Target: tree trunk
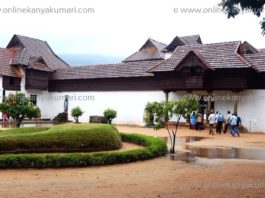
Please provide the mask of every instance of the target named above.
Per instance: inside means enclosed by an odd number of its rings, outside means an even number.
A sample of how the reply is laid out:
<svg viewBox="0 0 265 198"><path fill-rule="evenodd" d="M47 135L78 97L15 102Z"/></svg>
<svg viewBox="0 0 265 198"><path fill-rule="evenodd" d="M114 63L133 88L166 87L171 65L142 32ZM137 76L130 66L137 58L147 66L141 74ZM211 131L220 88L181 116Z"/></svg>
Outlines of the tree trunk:
<svg viewBox="0 0 265 198"><path fill-rule="evenodd" d="M78 117L76 117L74 118L76 123L80 122L79 121Z"/></svg>
<svg viewBox="0 0 265 198"><path fill-rule="evenodd" d="M176 138L176 134L172 134L173 136L172 140L173 139L172 141L171 152L171 153L175 153L175 148Z"/></svg>
<svg viewBox="0 0 265 198"><path fill-rule="evenodd" d="M172 138L170 134L171 140L171 147L170 151L171 153L175 153L175 149L176 139L177 131L179 124L181 116L179 116L177 122L175 126L175 128L176 129L172 130ZM169 135L170 133L168 129Z"/></svg>
<svg viewBox="0 0 265 198"><path fill-rule="evenodd" d="M16 120L16 128L20 128L22 121L20 120Z"/></svg>

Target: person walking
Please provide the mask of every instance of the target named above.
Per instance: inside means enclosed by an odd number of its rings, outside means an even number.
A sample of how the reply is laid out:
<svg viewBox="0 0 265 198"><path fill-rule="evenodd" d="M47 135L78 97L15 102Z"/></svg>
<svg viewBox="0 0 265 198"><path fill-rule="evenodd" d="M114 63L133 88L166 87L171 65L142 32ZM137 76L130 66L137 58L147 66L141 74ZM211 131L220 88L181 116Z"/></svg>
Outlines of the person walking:
<svg viewBox="0 0 265 198"><path fill-rule="evenodd" d="M216 132L217 134L217 128L218 130L217 125L217 119L219 112L220 111L216 111L215 118L215 122Z"/></svg>
<svg viewBox="0 0 265 198"><path fill-rule="evenodd" d="M239 128L239 127L241 124L241 118L236 114L235 114L237 117L237 122L236 133L238 137L240 137Z"/></svg>
<svg viewBox="0 0 265 198"><path fill-rule="evenodd" d="M195 129L196 123L196 115L194 111L193 111L190 117L190 122L192 130L193 129Z"/></svg>
<svg viewBox="0 0 265 198"><path fill-rule="evenodd" d="M216 119L217 119L217 125L216 130L217 134L219 134L220 136L222 129L223 122L224 120L224 116L220 113L222 112L219 112Z"/></svg>
<svg viewBox="0 0 265 198"><path fill-rule="evenodd" d="M203 122L202 114L201 113L197 113L197 118L196 127L196 131L199 131L197 130L201 131Z"/></svg>
<svg viewBox="0 0 265 198"><path fill-rule="evenodd" d="M215 120L215 115L212 110L208 118L209 124L209 135L214 135L213 129L214 127L215 122L216 118Z"/></svg>
<svg viewBox="0 0 265 198"><path fill-rule="evenodd" d="M229 111L227 111L227 117L226 122L224 127L224 131L223 131L225 135L230 125L231 112Z"/></svg>
<svg viewBox="0 0 265 198"><path fill-rule="evenodd" d="M233 137L234 137L237 132L237 121L238 119L235 113L233 113L230 119L231 134Z"/></svg>

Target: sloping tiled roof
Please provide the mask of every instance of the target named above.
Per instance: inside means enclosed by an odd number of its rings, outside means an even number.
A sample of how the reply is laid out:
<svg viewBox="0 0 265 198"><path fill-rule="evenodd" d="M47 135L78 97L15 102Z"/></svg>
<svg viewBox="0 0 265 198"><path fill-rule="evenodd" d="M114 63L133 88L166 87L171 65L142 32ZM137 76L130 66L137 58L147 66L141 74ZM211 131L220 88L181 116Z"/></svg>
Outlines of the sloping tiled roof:
<svg viewBox="0 0 265 198"><path fill-rule="evenodd" d="M43 57L43 58L49 67L53 70L61 69L70 67L69 66L66 62L65 62L58 56L55 54L46 41L41 40L28 37L19 35L14 35L7 47L8 48L12 47L18 43L15 42L19 42L22 48L18 50L12 62L13 65L19 64L28 66L31 57Z"/></svg>
<svg viewBox="0 0 265 198"><path fill-rule="evenodd" d="M202 44L201 40L200 35L193 35L189 36L185 36L181 37L176 36L171 42L170 44L166 46L163 50L163 52L167 52L168 51L173 52L176 48L176 47L184 45L185 45Z"/></svg>
<svg viewBox="0 0 265 198"><path fill-rule="evenodd" d="M260 53L265 53L265 49L263 48L264 49L259 49Z"/></svg>
<svg viewBox="0 0 265 198"><path fill-rule="evenodd" d="M145 43L140 49L140 50L136 52L124 60L123 62L141 61L146 60L161 60L165 59L165 55L162 51L166 46L166 44L159 42L153 39L149 38ZM151 46L156 48L156 50L154 51L144 51L145 48L151 47Z"/></svg>
<svg viewBox="0 0 265 198"><path fill-rule="evenodd" d="M234 42L228 42L209 44L186 45L182 46L178 46L175 50L171 58L156 66L149 70L150 72L173 71L184 57L191 51L199 54L208 64L210 69L241 68L246 68L251 66L242 56L237 53L237 51L241 43L239 40Z"/></svg>
<svg viewBox="0 0 265 198"><path fill-rule="evenodd" d="M260 72L265 72L265 53L259 52L261 53L253 54L245 54L244 57L250 64L252 64L255 69Z"/></svg>
<svg viewBox="0 0 265 198"><path fill-rule="evenodd" d="M179 38L184 42L185 45L190 45L197 44L199 44L197 43L202 44L201 40L200 35L193 35L189 36L184 36Z"/></svg>
<svg viewBox="0 0 265 198"><path fill-rule="evenodd" d="M13 55L12 50L11 50L4 48L0 48L0 75L15 77L22 77L22 75L20 71L16 68L12 66L10 66L10 62Z"/></svg>
<svg viewBox="0 0 265 198"><path fill-rule="evenodd" d="M152 53L143 51L139 51L135 53L129 57L124 60L123 62L131 62L138 61L155 60L164 60L164 53L162 56L161 52L156 51Z"/></svg>
<svg viewBox="0 0 265 198"><path fill-rule="evenodd" d="M139 77L152 76L154 75L146 72L149 68L150 68L162 62L160 61L138 61L136 62L131 62L116 64L94 65L78 67L73 67L66 69L57 70L53 75L52 79L54 80L73 79L85 79L106 78L114 78L135 77Z"/></svg>

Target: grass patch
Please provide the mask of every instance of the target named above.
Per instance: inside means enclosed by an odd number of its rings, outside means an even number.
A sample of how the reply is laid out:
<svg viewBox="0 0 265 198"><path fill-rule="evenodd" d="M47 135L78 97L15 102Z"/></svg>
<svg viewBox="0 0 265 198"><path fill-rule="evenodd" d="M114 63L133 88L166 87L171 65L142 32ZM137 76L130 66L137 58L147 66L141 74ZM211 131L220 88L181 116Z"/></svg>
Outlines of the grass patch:
<svg viewBox="0 0 265 198"><path fill-rule="evenodd" d="M0 138L4 137L11 136L23 135L37 132L44 131L50 129L47 127L27 127L25 128L14 128L0 131Z"/></svg>
<svg viewBox="0 0 265 198"><path fill-rule="evenodd" d="M12 129L0 132L0 153L19 153L56 152L94 151L110 150L119 149L121 146L121 139L119 134L117 130L114 126L106 124L69 124L58 125L50 128L36 128L38 127L24 128Z"/></svg>
<svg viewBox="0 0 265 198"><path fill-rule="evenodd" d="M109 151L86 153L67 153L39 154L8 154L0 155L0 168L48 168L71 167L78 167L102 165L133 162L135 161L148 159L165 155L167 152L167 147L165 142L158 138L143 135L135 134L129 134L121 133L122 141L134 143L144 146L144 148L137 149L125 151Z"/></svg>

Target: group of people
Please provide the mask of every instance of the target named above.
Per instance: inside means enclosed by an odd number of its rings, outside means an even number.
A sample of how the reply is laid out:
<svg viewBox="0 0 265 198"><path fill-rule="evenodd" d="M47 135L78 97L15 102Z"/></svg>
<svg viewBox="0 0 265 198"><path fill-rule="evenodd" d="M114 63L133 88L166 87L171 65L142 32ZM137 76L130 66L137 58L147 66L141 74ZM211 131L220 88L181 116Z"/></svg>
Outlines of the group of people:
<svg viewBox="0 0 265 198"><path fill-rule="evenodd" d="M241 118L235 113L231 114L231 112L229 111L227 111L227 117L225 118L222 113L217 111L215 115L213 111L212 110L208 118L209 126L209 133L210 135L214 135L214 127L216 127L216 133L220 135L222 132L222 130L225 135L229 129L232 136L240 136L239 131L239 126L241 123ZM203 119L203 115L200 113L192 112L190 115L190 127L191 129L195 129L200 131L203 129L204 129Z"/></svg>
<svg viewBox="0 0 265 198"><path fill-rule="evenodd" d="M212 110L208 118L209 124L209 133L210 135L214 135L213 129L215 124L216 126L216 133L220 135L222 131L223 127L223 123L224 125L224 129L223 131L225 135L227 131L229 128L232 136L240 136L238 127L241 123L241 118L235 113L234 112L232 115L230 111L227 111L227 118L225 119L221 112L219 112L217 111L215 115Z"/></svg>

